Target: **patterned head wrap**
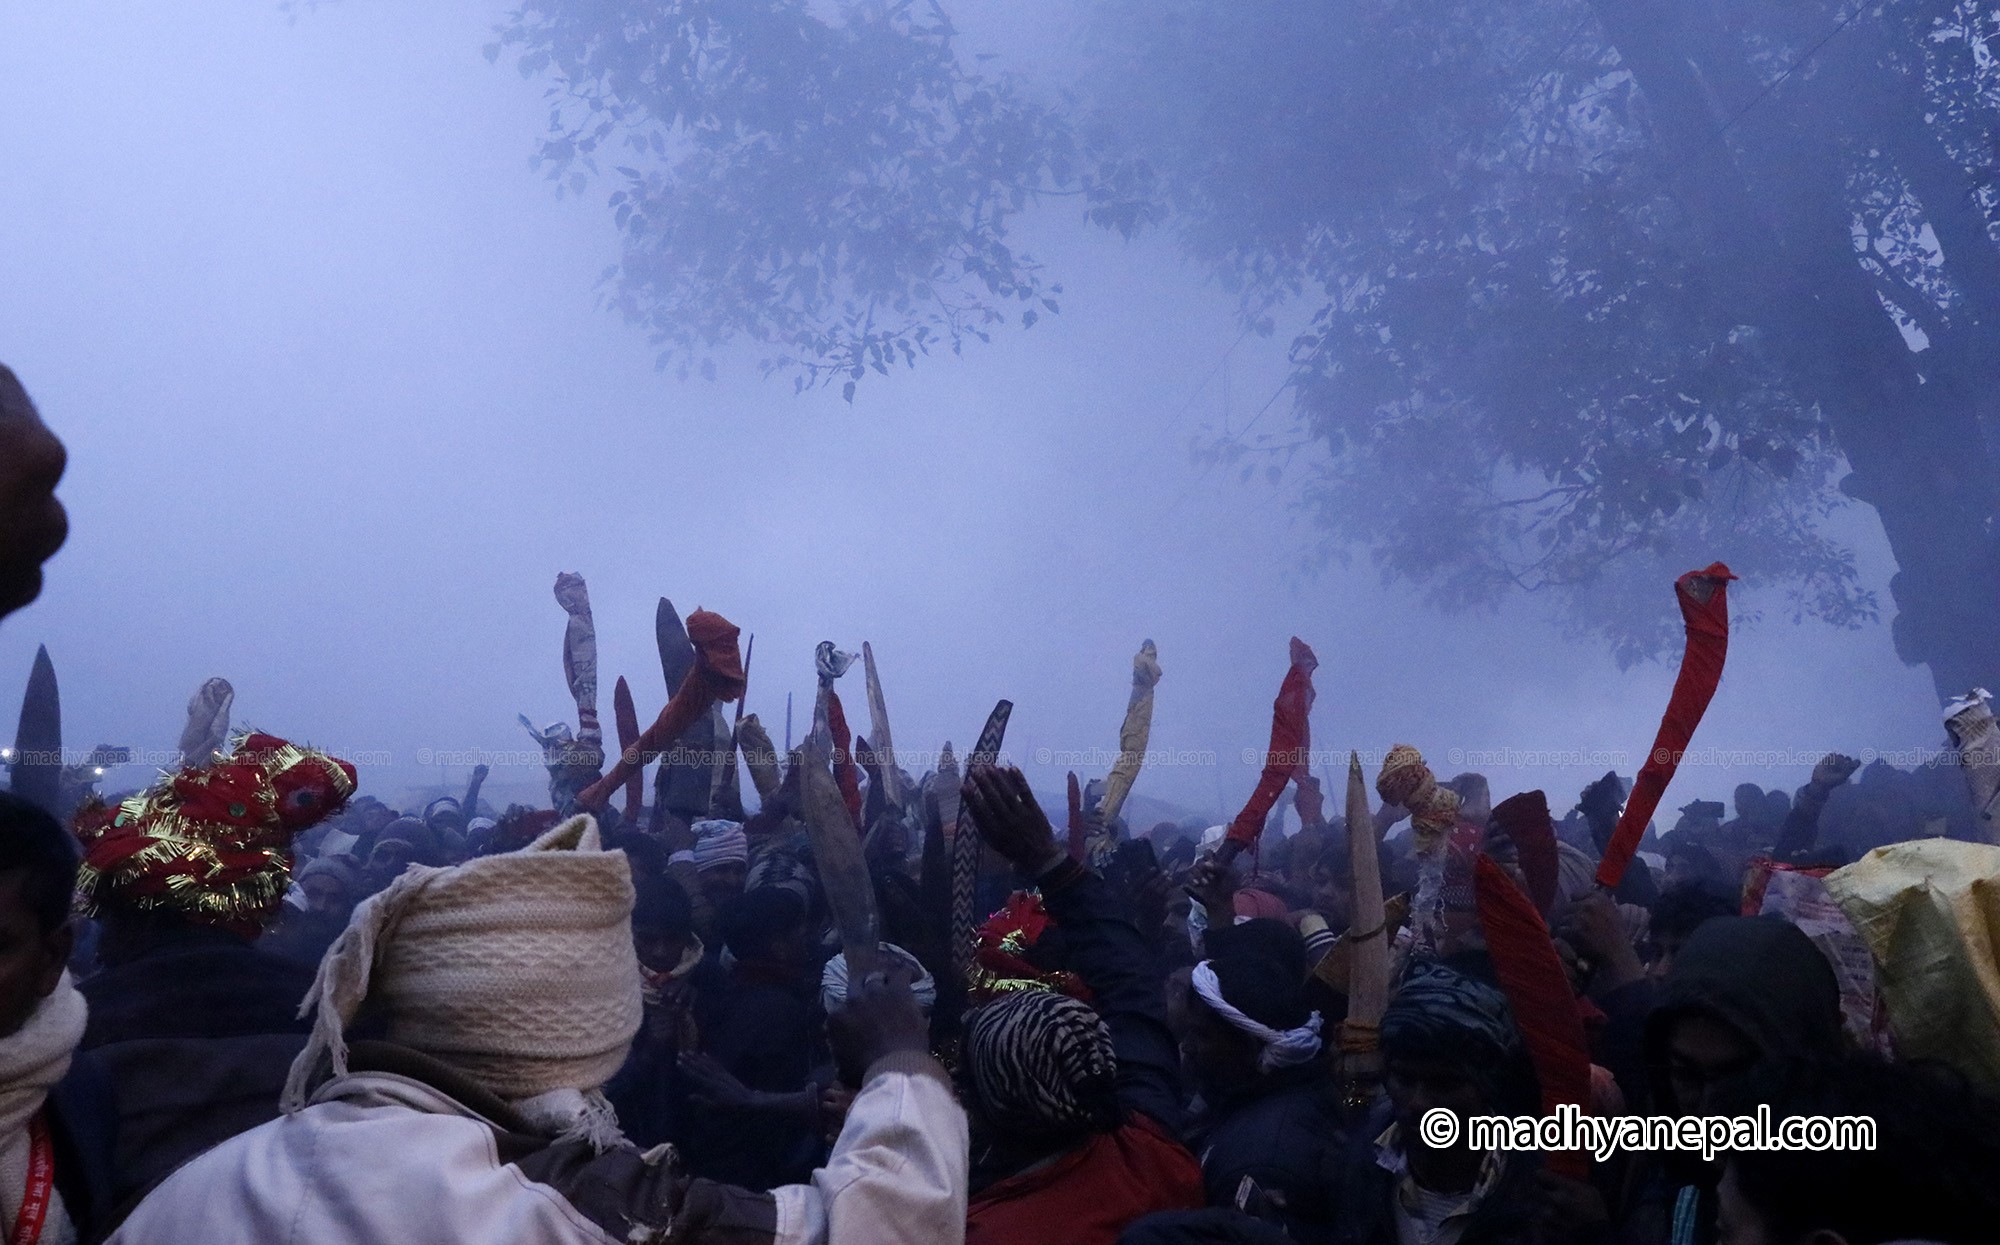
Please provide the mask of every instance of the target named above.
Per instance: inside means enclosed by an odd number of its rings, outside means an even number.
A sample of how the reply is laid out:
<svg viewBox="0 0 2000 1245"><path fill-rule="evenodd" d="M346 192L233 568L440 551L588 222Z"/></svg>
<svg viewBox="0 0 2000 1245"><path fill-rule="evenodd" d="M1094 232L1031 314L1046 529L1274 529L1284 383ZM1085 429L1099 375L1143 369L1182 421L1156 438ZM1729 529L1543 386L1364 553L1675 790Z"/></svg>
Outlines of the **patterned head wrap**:
<svg viewBox="0 0 2000 1245"><path fill-rule="evenodd" d="M1417 964L1389 1001L1380 1025L1380 1043L1385 1055L1400 1051L1427 1056L1448 1058L1486 1067L1516 1059L1524 1049L1505 995L1497 988L1443 964L1432 962Z"/></svg>
<svg viewBox="0 0 2000 1245"><path fill-rule="evenodd" d="M719 819L708 819L695 822L691 828L695 838L693 853L694 863L698 873L729 864L748 865L749 857L747 837L740 823Z"/></svg>
<svg viewBox="0 0 2000 1245"><path fill-rule="evenodd" d="M1116 1060L1108 1028L1100 1016L1084 1002L1046 991L1019 991L980 1007L969 1019L965 1042L966 1067L975 1101L989 1124L1010 1137L1039 1138L1111 1131L1121 1118L1116 1097Z"/></svg>
<svg viewBox="0 0 2000 1245"><path fill-rule="evenodd" d="M801 834L763 850L746 875L746 890L775 886L790 890L803 901L808 911L818 910L820 902L819 875L812 863L810 846Z"/></svg>
<svg viewBox="0 0 2000 1245"><path fill-rule="evenodd" d="M241 735L229 755L209 764L184 768L114 808L95 801L78 812L74 826L85 851L78 877L79 906L86 915L99 914L108 898L139 908L171 911L195 923L215 926L253 939L276 913L290 881L293 837L339 810L356 788L356 772L352 764L266 734Z"/></svg>

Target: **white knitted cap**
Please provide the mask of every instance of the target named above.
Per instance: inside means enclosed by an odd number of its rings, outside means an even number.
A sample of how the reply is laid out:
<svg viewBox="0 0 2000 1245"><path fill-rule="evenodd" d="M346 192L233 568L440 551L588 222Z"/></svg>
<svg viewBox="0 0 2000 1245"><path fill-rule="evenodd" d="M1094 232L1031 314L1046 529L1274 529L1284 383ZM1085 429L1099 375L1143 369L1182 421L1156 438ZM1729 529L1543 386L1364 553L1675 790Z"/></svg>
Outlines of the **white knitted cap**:
<svg viewBox="0 0 2000 1245"><path fill-rule="evenodd" d="M594 820L580 815L558 825L518 852L481 857L451 868L412 867L383 891L363 902L324 959L300 1015L319 1012L312 1038L293 1066L284 1106L299 1109L325 1055L337 1076L346 1072L345 1028L365 999L382 1006L388 1038L460 1069L504 1099L517 1102L560 1091L588 1093L603 1085L620 1067L642 1020L641 981L629 925L635 892L624 852L603 850Z"/></svg>

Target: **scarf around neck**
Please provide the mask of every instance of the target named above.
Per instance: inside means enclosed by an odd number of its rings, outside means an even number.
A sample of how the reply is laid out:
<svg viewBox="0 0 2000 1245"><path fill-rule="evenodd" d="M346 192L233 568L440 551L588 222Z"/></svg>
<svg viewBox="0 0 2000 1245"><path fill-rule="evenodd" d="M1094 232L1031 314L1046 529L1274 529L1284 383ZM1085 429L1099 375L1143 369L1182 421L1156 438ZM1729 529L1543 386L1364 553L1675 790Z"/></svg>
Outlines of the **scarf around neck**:
<svg viewBox="0 0 2000 1245"><path fill-rule="evenodd" d="M20 1029L0 1042L0 1229L10 1229L22 1202L30 1157L29 1121L45 1104L49 1091L64 1077L85 1028L88 1007L66 971L54 992L44 998ZM49 1209L40 1240L50 1242L73 1239L73 1230L58 1193L51 1189Z"/></svg>

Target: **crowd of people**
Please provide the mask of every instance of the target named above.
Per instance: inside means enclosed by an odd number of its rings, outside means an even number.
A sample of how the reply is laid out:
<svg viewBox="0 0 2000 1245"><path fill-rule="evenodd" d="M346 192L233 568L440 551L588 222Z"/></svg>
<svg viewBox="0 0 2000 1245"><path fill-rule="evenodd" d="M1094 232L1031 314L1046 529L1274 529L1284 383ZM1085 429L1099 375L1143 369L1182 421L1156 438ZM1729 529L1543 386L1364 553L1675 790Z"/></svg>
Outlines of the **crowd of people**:
<svg viewBox="0 0 2000 1245"><path fill-rule="evenodd" d="M1316 785L1244 840L1235 826L1128 825L1095 784L1076 789L1060 831L1023 775L985 752L916 777L865 751L779 755L725 733L730 779L690 807L666 777L615 807L588 722L548 734L551 806L490 808L479 769L466 793L401 811L362 791L349 763L273 735L243 735L133 794L55 812L0 794L0 1222L17 1242L546 1242L1337 1243L1344 1245L1971 1245L2000 1239L2000 1077L1992 1043L1950 1041L1951 1025L2000 1022L1999 983L1963 974L1948 1018L1912 1014L1903 967L1822 903L1844 869L1936 842L1984 851L1962 787L1829 754L1795 794L1737 786L1731 807L1695 800L1608 885L1600 874L1632 787L1607 773L1557 819L1540 791L1496 801L1477 773L1426 785L1405 804L1350 794L1343 815L1322 814ZM1872 1146L1614 1150L1471 1144L1475 1117L1553 1117L1560 1106L1596 1118L1868 1118ZM61 452L10 373L0 368L0 613L34 599L42 562L62 541ZM860 887L829 844L844 829L866 871ZM747 810L733 780L739 745L758 797ZM849 816L825 817L818 776ZM881 942L852 937L861 910ZM1963 955L1991 968L1992 941Z"/></svg>

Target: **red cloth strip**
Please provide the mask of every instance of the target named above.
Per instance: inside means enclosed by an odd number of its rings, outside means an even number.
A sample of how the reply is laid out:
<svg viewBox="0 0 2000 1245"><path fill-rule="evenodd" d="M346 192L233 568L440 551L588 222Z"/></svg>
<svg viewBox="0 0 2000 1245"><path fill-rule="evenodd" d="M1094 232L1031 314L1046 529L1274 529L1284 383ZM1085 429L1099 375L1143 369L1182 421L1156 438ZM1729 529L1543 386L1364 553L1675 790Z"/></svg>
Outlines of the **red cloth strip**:
<svg viewBox="0 0 2000 1245"><path fill-rule="evenodd" d="M1491 857L1482 853L1475 862L1476 907L1495 973L1508 999L1539 1082L1543 1114L1551 1114L1564 1103L1589 1111L1590 1059L1581 1014L1561 961L1543 921L1533 903ZM1559 1175L1578 1180L1588 1179L1588 1158L1582 1151L1549 1152L1546 1166Z"/></svg>
<svg viewBox="0 0 2000 1245"><path fill-rule="evenodd" d="M1492 809L1492 822L1514 845L1528 893L1538 910L1546 917L1554 907L1558 886L1558 847L1551 815L1545 794L1539 789L1510 796Z"/></svg>
<svg viewBox="0 0 2000 1245"><path fill-rule="evenodd" d="M1285 787L1305 765L1308 747L1309 715L1315 694L1311 679L1318 662L1311 648L1295 636L1290 639L1290 665L1274 702L1270 743L1263 772L1246 805L1232 822L1225 838L1245 848L1254 847L1263 831L1266 819ZM1300 809L1302 817L1306 810L1302 800Z"/></svg>
<svg viewBox="0 0 2000 1245"><path fill-rule="evenodd" d="M852 746L852 736L838 695L830 687L827 692L827 712L833 747L832 764L833 773L844 803L852 820L859 827L862 813L862 800Z"/></svg>
<svg viewBox="0 0 2000 1245"><path fill-rule="evenodd" d="M1599 884L1608 889L1617 888L1679 763L1718 686L1724 668L1728 638L1727 581L1737 578L1719 561L1702 570L1683 574L1676 582L1676 593L1684 619L1686 642L1681 667L1654 742L1600 862L1596 877ZM1706 603L1697 601L1691 591L1694 580L1706 577L1718 580Z"/></svg>
<svg viewBox="0 0 2000 1245"><path fill-rule="evenodd" d="M746 688L737 641L741 630L718 614L698 609L686 619L686 632L695 649L695 662L656 720L631 747L625 748L612 770L576 796L578 805L599 813L607 807L611 793L623 786L630 776L678 740L714 703L737 701Z"/></svg>

